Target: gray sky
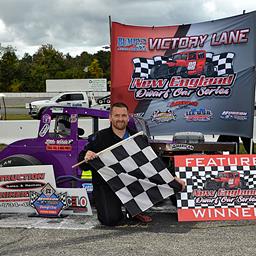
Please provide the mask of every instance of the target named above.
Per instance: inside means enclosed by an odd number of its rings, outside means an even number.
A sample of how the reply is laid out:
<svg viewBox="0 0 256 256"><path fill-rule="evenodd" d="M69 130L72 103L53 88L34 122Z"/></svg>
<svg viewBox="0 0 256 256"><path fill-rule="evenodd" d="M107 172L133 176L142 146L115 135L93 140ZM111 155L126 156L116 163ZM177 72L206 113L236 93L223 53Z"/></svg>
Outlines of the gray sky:
<svg viewBox="0 0 256 256"><path fill-rule="evenodd" d="M83 51L94 53L101 49L105 45L109 45L109 31L108 16L110 15L113 21L134 25L140 25L157 26L196 23L241 14L245 9L247 13L256 9L256 0L149 0L0 0L0 42L2 46L10 45L16 48L18 57L22 57L25 52L32 54L36 52L40 46L47 43L52 44L54 48L66 54L68 52L73 56L79 55Z"/></svg>

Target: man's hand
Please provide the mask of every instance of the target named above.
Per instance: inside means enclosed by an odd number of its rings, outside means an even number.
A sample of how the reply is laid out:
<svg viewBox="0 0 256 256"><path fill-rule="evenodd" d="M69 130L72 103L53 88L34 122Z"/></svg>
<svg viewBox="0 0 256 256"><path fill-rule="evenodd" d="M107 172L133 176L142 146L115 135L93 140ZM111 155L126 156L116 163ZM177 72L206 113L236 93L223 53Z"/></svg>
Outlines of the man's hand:
<svg viewBox="0 0 256 256"><path fill-rule="evenodd" d="M175 180L180 183L182 187L182 192L184 190L186 185L185 181L184 181L181 179L177 177L174 177Z"/></svg>
<svg viewBox="0 0 256 256"><path fill-rule="evenodd" d="M95 152L88 150L86 153L84 158L86 162L87 162L93 159L97 156Z"/></svg>

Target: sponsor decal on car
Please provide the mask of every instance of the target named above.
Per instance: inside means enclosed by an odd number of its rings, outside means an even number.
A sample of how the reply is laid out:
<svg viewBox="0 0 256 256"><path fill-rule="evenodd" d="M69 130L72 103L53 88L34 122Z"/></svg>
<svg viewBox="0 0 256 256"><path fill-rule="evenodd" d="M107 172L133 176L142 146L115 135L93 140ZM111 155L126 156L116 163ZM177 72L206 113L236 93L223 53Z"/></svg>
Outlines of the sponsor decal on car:
<svg viewBox="0 0 256 256"><path fill-rule="evenodd" d="M51 116L47 114L44 114L42 117L42 122L44 123L48 123L48 125L51 121Z"/></svg>
<svg viewBox="0 0 256 256"><path fill-rule="evenodd" d="M51 139L47 139L45 142L46 146L46 150L49 151L71 151L72 149L72 145L73 139L63 139L57 140Z"/></svg>
<svg viewBox="0 0 256 256"><path fill-rule="evenodd" d="M72 123L76 123L77 121L77 114L71 114L70 119L71 124Z"/></svg>
<svg viewBox="0 0 256 256"><path fill-rule="evenodd" d="M39 132L39 136L42 137L44 137L47 133L49 131L50 125L46 123L45 123Z"/></svg>

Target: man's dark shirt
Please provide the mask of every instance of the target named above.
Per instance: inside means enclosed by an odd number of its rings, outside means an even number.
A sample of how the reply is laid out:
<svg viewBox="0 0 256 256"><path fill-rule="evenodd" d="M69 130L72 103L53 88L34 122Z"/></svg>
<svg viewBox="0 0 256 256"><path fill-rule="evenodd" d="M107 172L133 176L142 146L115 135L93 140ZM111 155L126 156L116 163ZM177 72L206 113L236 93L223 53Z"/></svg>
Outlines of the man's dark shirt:
<svg viewBox="0 0 256 256"><path fill-rule="evenodd" d="M116 135L113 131L111 125L110 127L97 132L89 138L89 142L85 148L79 155L79 161L81 161L84 159L85 153L89 150L94 152L97 153L119 142L123 140L123 139ZM106 183L103 179L93 168L89 166L89 169L92 169L92 180L93 184L101 185L105 185ZM79 166L83 169L88 169L88 164L84 163L86 164L82 164ZM127 128L129 135L131 135L135 134L135 132Z"/></svg>

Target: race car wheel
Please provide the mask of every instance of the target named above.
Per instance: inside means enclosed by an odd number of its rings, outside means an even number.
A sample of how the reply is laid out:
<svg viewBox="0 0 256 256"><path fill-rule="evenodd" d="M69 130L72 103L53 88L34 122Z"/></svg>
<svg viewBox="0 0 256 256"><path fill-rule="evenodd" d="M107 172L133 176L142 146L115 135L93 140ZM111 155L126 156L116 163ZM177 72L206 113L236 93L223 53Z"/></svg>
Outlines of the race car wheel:
<svg viewBox="0 0 256 256"><path fill-rule="evenodd" d="M5 158L1 160L0 161L0 167L6 167L19 166L36 165L40 165L41 163L40 161L32 156L28 155L19 154L15 155L12 155Z"/></svg>
<svg viewBox="0 0 256 256"><path fill-rule="evenodd" d="M229 189L230 188L228 183L225 183L224 186L225 189Z"/></svg>
<svg viewBox="0 0 256 256"><path fill-rule="evenodd" d="M188 72L187 68L183 67L182 67L180 72L180 76L184 78L187 78L188 76Z"/></svg>
<svg viewBox="0 0 256 256"><path fill-rule="evenodd" d="M208 190L216 190L220 187L219 184L213 181L206 181L205 185L205 189Z"/></svg>
<svg viewBox="0 0 256 256"><path fill-rule="evenodd" d="M205 76L210 77L210 76L214 76L215 71L214 70L214 65L211 63L206 63L204 68L204 72Z"/></svg>
<svg viewBox="0 0 256 256"><path fill-rule="evenodd" d="M168 78L169 76L169 70L168 65L164 64L162 65L160 65L152 67L150 74L151 78L155 79L164 78Z"/></svg>
<svg viewBox="0 0 256 256"><path fill-rule="evenodd" d="M98 100L98 104L101 104L99 105L103 104L103 100Z"/></svg>
<svg viewBox="0 0 256 256"><path fill-rule="evenodd" d="M109 104L110 104L110 99L107 99L106 103Z"/></svg>
<svg viewBox="0 0 256 256"><path fill-rule="evenodd" d="M240 188L245 189L248 187L246 186L247 184L245 180L243 179L241 179L240 184Z"/></svg>

